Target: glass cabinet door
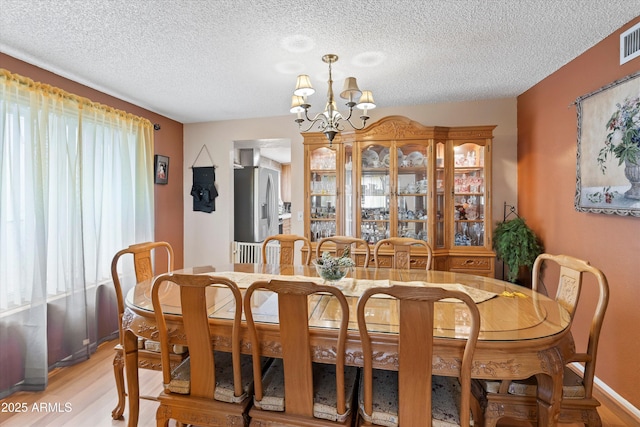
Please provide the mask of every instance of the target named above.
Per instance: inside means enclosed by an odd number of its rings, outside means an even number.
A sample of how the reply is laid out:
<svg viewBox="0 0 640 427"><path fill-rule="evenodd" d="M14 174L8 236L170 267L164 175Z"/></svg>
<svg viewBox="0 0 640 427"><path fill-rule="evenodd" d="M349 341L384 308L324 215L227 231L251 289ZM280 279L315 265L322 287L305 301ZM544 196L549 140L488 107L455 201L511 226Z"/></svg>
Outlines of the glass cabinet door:
<svg viewBox="0 0 640 427"><path fill-rule="evenodd" d="M337 230L336 214L338 195L336 167L337 161L337 153L335 149L326 147L320 147L315 149L310 150L310 201L310 240L314 242L326 237L336 235Z"/></svg>
<svg viewBox="0 0 640 427"><path fill-rule="evenodd" d="M444 248L445 246L445 191L446 176L445 171L445 143L441 142L436 142L435 147L436 164L435 173L435 211L435 248Z"/></svg>
<svg viewBox="0 0 640 427"><path fill-rule="evenodd" d="M354 219L355 205L355 192L353 187L354 180L353 153L353 145L347 142L344 146L344 157L345 161L344 168L344 211L343 215L344 231L343 235L348 236L356 236Z"/></svg>
<svg viewBox="0 0 640 427"><path fill-rule="evenodd" d="M390 167L396 160L391 158L388 146L374 144L363 147L359 154L360 162L359 203L360 223L359 237L373 244L382 239L390 236L390 177L389 173Z"/></svg>
<svg viewBox="0 0 640 427"><path fill-rule="evenodd" d="M429 163L428 152L428 144L398 144L396 156L398 167L394 169L397 173L394 179L396 200L395 206L397 228L393 232L397 236L429 241L428 216L430 210L428 204L429 196L428 167Z"/></svg>
<svg viewBox="0 0 640 427"><path fill-rule="evenodd" d="M486 196L484 159L485 153L484 146L473 143L462 143L454 145L454 192L453 196L454 208L454 246L477 246L481 247L485 245L485 218Z"/></svg>

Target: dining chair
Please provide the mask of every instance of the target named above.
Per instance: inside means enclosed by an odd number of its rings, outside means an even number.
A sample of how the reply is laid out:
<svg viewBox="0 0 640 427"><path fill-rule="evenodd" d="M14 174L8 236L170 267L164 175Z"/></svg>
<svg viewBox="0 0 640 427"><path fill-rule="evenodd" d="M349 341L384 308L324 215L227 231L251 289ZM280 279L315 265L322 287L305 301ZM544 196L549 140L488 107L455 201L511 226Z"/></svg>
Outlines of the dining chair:
<svg viewBox="0 0 640 427"><path fill-rule="evenodd" d="M391 268L400 269L407 269L411 268L412 261L411 258L411 247L418 246L424 247L427 253L427 260L425 264L425 269L429 270L431 267L433 252L430 246L427 242L422 240L404 237L393 237L379 240L374 247L373 255L376 269L382 266L379 252L383 247L390 246L393 248L393 254Z"/></svg>
<svg viewBox="0 0 640 427"><path fill-rule="evenodd" d="M247 410L251 402L252 382L252 365L249 357L244 364L241 358L240 332L242 313L242 296L235 282L225 278L206 275L178 274L169 273L156 277L151 290L151 298L160 342L162 373L164 390L158 395L159 406L156 413L157 426L168 426L169 419L174 419L179 424L195 424L199 426L216 426L225 425L248 426ZM235 302L231 335L228 339L232 352L214 351L212 345L215 335L210 326L206 294L212 286L216 292L229 292L231 300ZM175 324L171 324L173 315L164 314L161 302L161 293L166 292L170 282L178 286L183 330L189 350L189 357L174 369L170 362L170 334L177 334Z"/></svg>
<svg viewBox="0 0 640 427"><path fill-rule="evenodd" d="M306 237L292 234L278 234L267 237L264 241L262 245L261 251L263 263L267 263L267 245L271 242L279 242L279 265L293 265L295 257L295 246L296 242L301 241L303 244L302 249L306 248L307 253L306 258L303 254L303 265L310 265L311 255L311 246L309 241Z"/></svg>
<svg viewBox="0 0 640 427"><path fill-rule="evenodd" d="M558 285L555 299L565 308L572 321L577 308L583 285L583 276L588 273L598 296L597 302L592 314L592 319L585 352L575 352L564 370L563 393L559 418L559 423L582 423L588 426L601 426L601 421L596 408L601 405L592 395L599 337L609 298L609 290L606 276L589 262L565 255L553 255L544 253L537 257L532 269L532 290L537 291L543 284L543 266L545 270L545 278L553 273L553 277L558 277ZM487 427L495 426L500 418L506 417L529 422L537 426L538 415L537 408L537 390L535 376L521 381L496 381L474 380L473 391L484 410L484 422ZM582 364L578 373L575 364Z"/></svg>
<svg viewBox="0 0 640 427"><path fill-rule="evenodd" d="M363 353L363 365L359 396L358 426L381 425L385 426L448 425L469 427L471 418L471 368L480 328L480 317L478 308L470 296L463 292L446 290L436 287L420 287L396 285L388 287L377 287L366 289L357 302L357 319ZM380 294L397 299L399 304L398 367L397 371L373 370L374 351L367 322L367 304L371 298ZM464 317L464 333L458 333L455 338L466 339L464 350L455 363L440 362L449 364L456 376L448 377L432 375L434 361L433 352L433 332L435 326L436 302L446 298L454 298L462 302L441 302L444 312L449 312L445 307L451 304L456 304L450 315ZM458 305L466 308L459 309Z"/></svg>
<svg viewBox="0 0 640 427"><path fill-rule="evenodd" d="M311 282L274 280L254 282L247 290L244 299L244 310L253 358L255 391L254 404L249 413L251 425L264 426L318 426L323 427L350 426L352 421L352 406L357 377L357 367L345 367L345 348L349 315L348 303L341 291L333 286L316 284ZM309 325L309 299L316 293L330 293L340 307L338 319L339 327L335 350L327 353L311 345ZM254 301L262 291L272 291L277 298L279 320L277 325L281 339L280 346L281 352L261 377L261 337L268 339L268 331L258 332L254 319ZM313 359L331 358L334 353L335 361L314 364ZM273 349L271 343L266 350Z"/></svg>
<svg viewBox="0 0 640 427"><path fill-rule="evenodd" d="M112 260L111 267L111 274L115 290L118 313L119 343L115 347L116 353L113 362L114 374L118 396L118 402L112 413L112 419L120 419L124 414L126 394L124 376L124 357L123 342L124 338L122 324L124 312L124 297L120 275L118 268L124 260L123 256L130 255L133 262L136 283L151 279L154 275L153 260L152 256L158 251L166 253L168 271L172 271L174 267L174 253L170 243L159 241L134 244L116 253ZM140 340L138 354L138 368L161 370L160 354L157 342ZM171 357L171 362L174 367L180 364L187 356L187 349L181 346L176 346ZM155 397L139 396L142 398L155 400Z"/></svg>
<svg viewBox="0 0 640 427"><path fill-rule="evenodd" d="M336 252L336 256L340 256L347 247L350 248L350 254L352 259L356 261L355 249L362 246L366 252L365 258L363 266L366 268L369 264L370 252L370 248L368 243L366 240L349 236L332 236L330 237L325 237L318 241L316 249L316 258L320 258L322 254L322 248L325 243L334 243L334 247Z"/></svg>

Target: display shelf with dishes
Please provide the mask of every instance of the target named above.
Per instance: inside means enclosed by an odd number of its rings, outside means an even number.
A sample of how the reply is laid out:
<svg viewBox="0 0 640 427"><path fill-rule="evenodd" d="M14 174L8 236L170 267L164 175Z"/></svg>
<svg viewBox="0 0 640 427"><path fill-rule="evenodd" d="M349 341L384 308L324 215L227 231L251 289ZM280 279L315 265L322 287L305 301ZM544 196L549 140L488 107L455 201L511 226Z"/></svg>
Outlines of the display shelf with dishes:
<svg viewBox="0 0 640 427"><path fill-rule="evenodd" d="M360 148L360 155L362 167L356 177L354 182L359 182L360 191L355 202L356 209L360 211L359 220L359 226L356 224L356 236L364 239L372 244L390 235L390 220L391 184L389 172L395 163L389 156L389 145L371 144ZM381 163L378 159L382 156L386 161Z"/></svg>
<svg viewBox="0 0 640 427"><path fill-rule="evenodd" d="M405 117L393 116L383 118L362 130L337 134L333 144L337 168L333 169L304 167L308 192L305 202L305 235L315 242L320 238L332 233L362 238L372 246L381 239L388 237L409 237L426 241L433 249L433 265L435 269L457 271L488 276L494 275L495 255L491 248L491 162L490 152L494 126L450 127L424 126ZM309 156L320 147L328 147L323 134L304 133L305 160L310 164ZM364 259L364 251L356 248L356 259L360 266ZM416 249L417 262L413 267L424 266L420 249ZM320 165L332 165L331 159L320 155ZM314 190L313 183L321 186ZM325 209L328 202L332 208Z"/></svg>
<svg viewBox="0 0 640 427"><path fill-rule="evenodd" d="M397 213L395 235L399 237L405 237L429 241L430 236L429 227L430 197L428 196L429 184L428 142L423 140L418 143L412 142L396 142L398 149L403 155L395 171L396 195L396 209Z"/></svg>
<svg viewBox="0 0 640 427"><path fill-rule="evenodd" d="M365 137L362 141L356 140L356 152L360 154L361 168L355 175L355 182L360 182L360 192L356 200L356 209L360 214L355 215L360 224L355 228L361 232L358 236L373 244L383 238L395 236L409 237L428 241L430 237L429 209L429 141L420 138L416 141L402 141L385 138L384 134L376 134L374 138L381 137L381 141L367 142ZM373 153L377 153L377 159L383 158L382 162L377 161ZM396 153L395 157L389 154Z"/></svg>
<svg viewBox="0 0 640 427"><path fill-rule="evenodd" d="M335 167L335 155L330 155L326 154L320 156L325 163L321 163L316 157L312 157L321 168L311 170L310 191L310 216L312 233L311 234L311 241L316 241L324 237L328 237L335 234L336 225L337 187L337 175L335 169L327 169L323 167L331 166Z"/></svg>
<svg viewBox="0 0 640 427"><path fill-rule="evenodd" d="M453 237L455 246L469 246L482 247L485 243L484 219L485 215L485 184L484 151L481 145L470 143L462 143L454 146L454 194L453 198L454 208L454 224Z"/></svg>
<svg viewBox="0 0 640 427"><path fill-rule="evenodd" d="M306 236L314 243L322 238L332 236L342 232L340 227L343 208L343 198L340 193L344 187L344 177L342 172L338 172L337 165L344 165L344 153L342 144L333 144L330 148L325 140L317 139L305 147L305 188L305 222Z"/></svg>

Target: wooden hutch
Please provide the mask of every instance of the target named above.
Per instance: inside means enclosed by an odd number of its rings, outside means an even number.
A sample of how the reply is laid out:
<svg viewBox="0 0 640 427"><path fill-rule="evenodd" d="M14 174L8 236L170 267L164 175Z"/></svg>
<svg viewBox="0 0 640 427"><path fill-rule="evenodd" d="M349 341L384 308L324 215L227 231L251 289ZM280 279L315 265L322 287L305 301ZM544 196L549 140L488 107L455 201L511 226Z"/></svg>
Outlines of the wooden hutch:
<svg viewBox="0 0 640 427"><path fill-rule="evenodd" d="M305 181L304 232L315 252L315 243L323 237L334 235L347 235L365 239L372 245L383 237L396 236L411 237L427 241L434 250L434 269L462 272L493 277L495 268L495 255L491 248L492 224L491 205L491 148L494 126L449 127L425 126L402 116L391 116L382 119L362 130L338 134L330 145L323 133L304 133ZM424 268L425 259L416 247L416 255L412 255L412 268ZM390 264L390 254L382 254L380 261L383 265ZM356 252L357 264L363 265L365 254Z"/></svg>

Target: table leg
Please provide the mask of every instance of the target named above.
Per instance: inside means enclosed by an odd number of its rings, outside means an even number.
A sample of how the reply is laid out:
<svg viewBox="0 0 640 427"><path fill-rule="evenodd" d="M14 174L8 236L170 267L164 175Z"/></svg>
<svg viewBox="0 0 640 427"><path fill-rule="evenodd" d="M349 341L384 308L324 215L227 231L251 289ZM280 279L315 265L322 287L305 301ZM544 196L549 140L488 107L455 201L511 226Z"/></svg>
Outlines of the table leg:
<svg viewBox="0 0 640 427"><path fill-rule="evenodd" d="M125 329L124 334L124 340L125 366L127 382L129 412L128 427L136 427L138 423L139 411L139 390L138 367L138 340L136 335L132 332Z"/></svg>
<svg viewBox="0 0 640 427"><path fill-rule="evenodd" d="M562 359L557 351L553 350L546 350L543 359L546 362L550 372L547 374L536 374L537 383L538 423L539 426L548 426L552 427L557 425L560 413L563 390L563 383L564 367Z"/></svg>

